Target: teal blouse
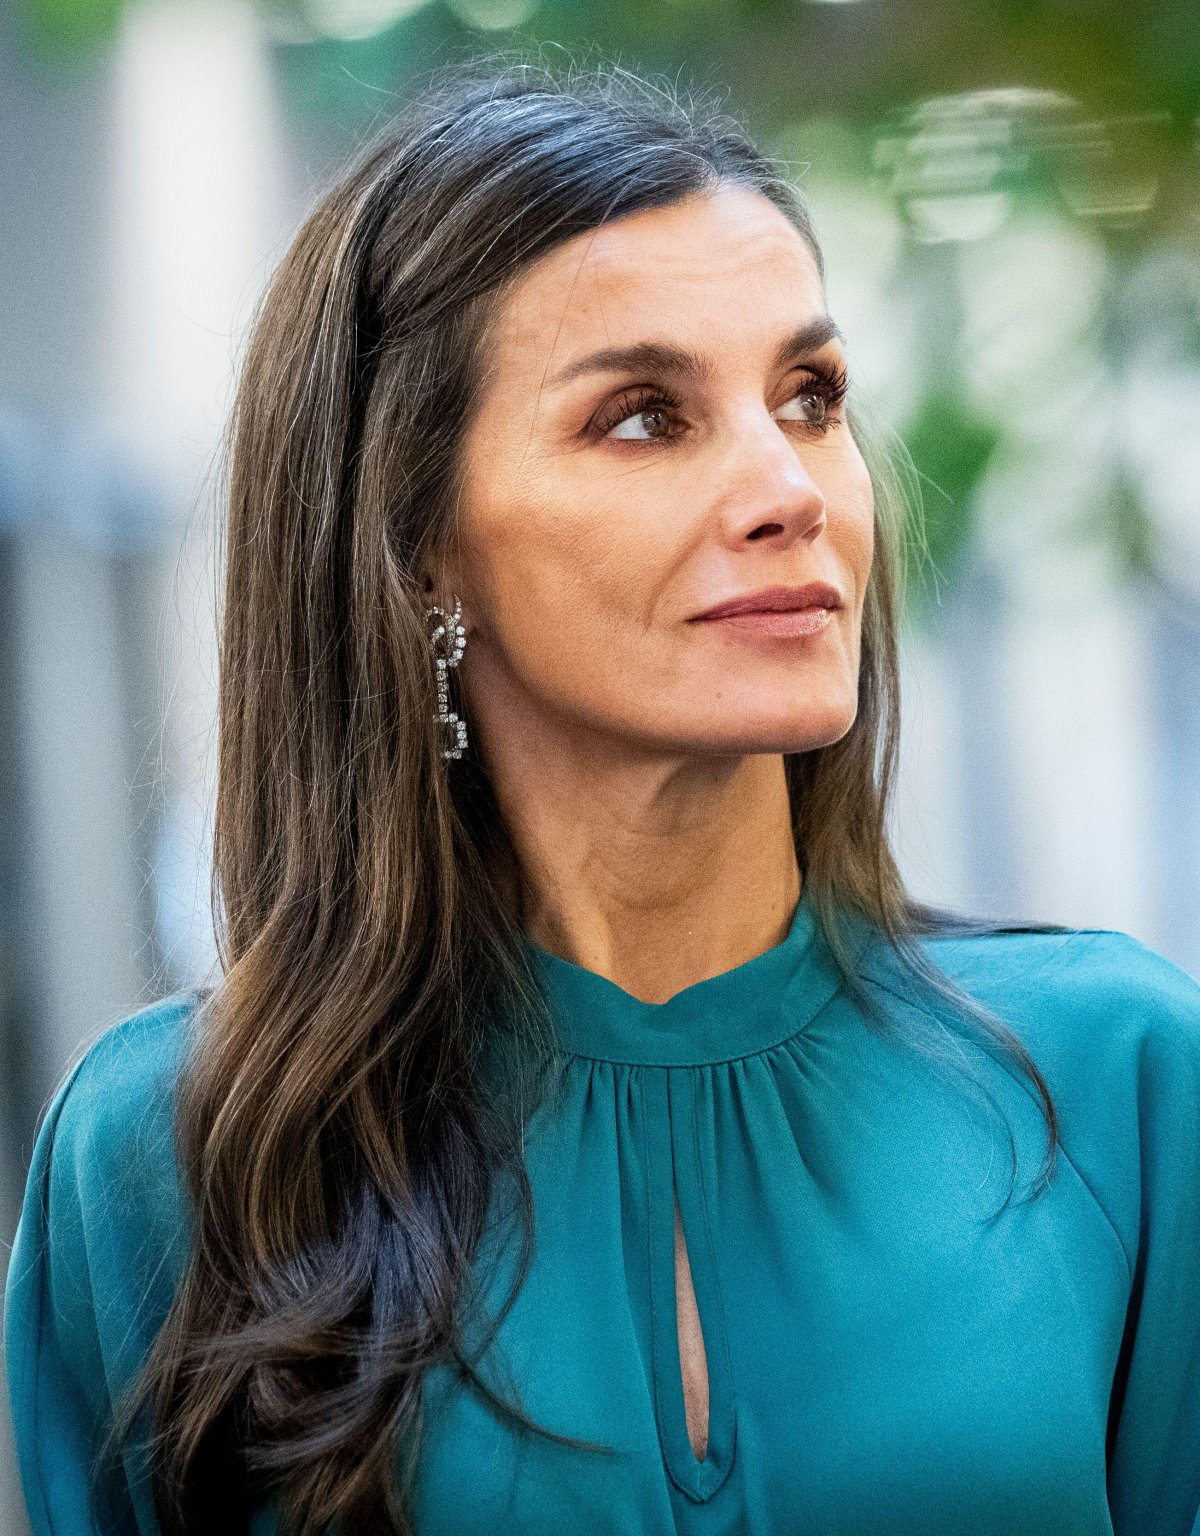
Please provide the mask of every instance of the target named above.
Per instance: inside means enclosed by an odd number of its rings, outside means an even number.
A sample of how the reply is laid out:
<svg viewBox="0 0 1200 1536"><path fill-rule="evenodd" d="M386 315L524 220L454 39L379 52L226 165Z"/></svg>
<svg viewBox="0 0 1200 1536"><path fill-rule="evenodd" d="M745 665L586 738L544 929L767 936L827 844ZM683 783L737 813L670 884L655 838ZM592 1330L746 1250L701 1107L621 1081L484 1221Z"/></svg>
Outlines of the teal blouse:
<svg viewBox="0 0 1200 1536"><path fill-rule="evenodd" d="M873 1028L842 987L805 893L780 945L654 1005L526 940L561 1030L560 1092L529 1118L523 1151L536 1199L533 1266L482 1367L490 1384L547 1428L611 1445L608 1457L516 1431L445 1366L429 1371L414 1495L417 1536L562 1536L1153 1536L1200 1536L1200 985L1131 936L1105 929L924 939L932 959L1015 1029L1046 1076L1059 1114L1062 1149L1048 1192L1020 1202L1045 1154L1045 1124L1033 1089L987 1050L963 1046L1002 1116L902 1043L907 1026L946 1007L913 989L881 938L865 929L855 968L892 1017L900 1040ZM179 993L114 1025L92 1045L52 1099L36 1141L5 1294L7 1369L20 1471L35 1536L98 1534L85 1487L88 1458L119 1390L147 1352L183 1270L188 1222L172 1151L171 1091L195 997ZM687 1437L676 1320L673 1189L677 1192L709 1374L709 1429L702 1460ZM503 1300L515 1271L518 1226L496 1222L478 1253L485 1299ZM158 1532L143 1461L128 1453L118 1536ZM991 1223L1012 1171L1006 1120L1016 1140L1019 1186L1003 1216ZM277 1531L275 1504L263 1503L252 1514L254 1536Z"/></svg>

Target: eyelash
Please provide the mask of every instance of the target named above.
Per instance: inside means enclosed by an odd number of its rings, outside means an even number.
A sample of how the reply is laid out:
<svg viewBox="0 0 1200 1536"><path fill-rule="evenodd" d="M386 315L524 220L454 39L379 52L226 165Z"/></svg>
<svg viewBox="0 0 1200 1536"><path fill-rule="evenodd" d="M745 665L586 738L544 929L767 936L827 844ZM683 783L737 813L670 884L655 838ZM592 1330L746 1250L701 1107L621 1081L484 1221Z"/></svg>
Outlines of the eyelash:
<svg viewBox="0 0 1200 1536"><path fill-rule="evenodd" d="M659 409L674 411L682 404L680 398L665 387L642 386L625 392L614 400L608 410L595 423L594 430L597 436L604 436L614 427L631 417ZM815 394L824 398L827 412L840 405L848 393L849 377L845 365L814 364L807 370L813 377L813 383L804 385L789 398L789 402L803 395ZM824 421L801 423L824 435L840 422L827 416ZM627 439L640 442L666 441L665 436L654 439Z"/></svg>

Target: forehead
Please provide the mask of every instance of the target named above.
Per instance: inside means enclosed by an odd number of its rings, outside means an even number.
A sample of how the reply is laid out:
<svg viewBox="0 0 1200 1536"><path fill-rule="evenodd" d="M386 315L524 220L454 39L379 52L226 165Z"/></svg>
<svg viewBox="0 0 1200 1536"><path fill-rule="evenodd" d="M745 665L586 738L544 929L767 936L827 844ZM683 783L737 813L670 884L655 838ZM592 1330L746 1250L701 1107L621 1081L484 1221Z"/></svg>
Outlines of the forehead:
<svg viewBox="0 0 1200 1536"><path fill-rule="evenodd" d="M541 257L522 273L497 309L492 326L493 356L501 374L545 372L588 350L668 333L699 347L712 342L715 329L762 333L772 345L779 332L824 309L823 289L812 252L801 233L767 197L750 189L726 185L711 193L693 195L665 207L638 211L575 237Z"/></svg>

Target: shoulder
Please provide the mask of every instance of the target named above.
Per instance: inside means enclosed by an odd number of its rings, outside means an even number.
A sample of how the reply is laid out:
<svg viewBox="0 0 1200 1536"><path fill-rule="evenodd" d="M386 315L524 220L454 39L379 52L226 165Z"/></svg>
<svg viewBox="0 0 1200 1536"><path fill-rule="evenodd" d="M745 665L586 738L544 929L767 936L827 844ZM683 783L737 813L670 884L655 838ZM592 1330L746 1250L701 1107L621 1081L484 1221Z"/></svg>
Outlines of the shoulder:
<svg viewBox="0 0 1200 1536"><path fill-rule="evenodd" d="M69 1068L53 1095L36 1135L5 1287L6 1360L10 1385L24 1417L18 1427L25 1435L43 1398L45 1410L61 1418L68 1402L84 1401L96 1415L104 1411L112 1382L129 1377L169 1304L187 1246L190 1226L174 1159L174 1088L201 993L179 993L143 1008L103 1031Z"/></svg>
<svg viewBox="0 0 1200 1536"><path fill-rule="evenodd" d="M178 993L141 1009L102 1031L64 1073L38 1128L10 1255L4 1291L4 1356L18 1466L33 1524L37 1531L93 1529L88 1468L118 1396L138 1372L170 1307L186 1261L191 1225L174 1158L174 1087L202 993ZM140 1515L151 1507L139 1487Z"/></svg>
<svg viewBox="0 0 1200 1536"><path fill-rule="evenodd" d="M1143 942L1120 930L1067 929L1049 932L1001 932L927 936L920 941L929 959L955 986L985 1008L1018 1038L1042 1074L1055 1105L1059 1143L1069 1166L1089 1190L1121 1241L1132 1273L1143 1227L1172 1219L1169 1213L1196 1210L1194 1190L1200 1189L1200 984L1185 970ZM925 985L915 983L887 945L871 948L866 978L899 1000L948 1022L955 1006ZM1164 1187L1167 1176L1193 1192L1181 1201ZM1002 1077L987 1076L999 1087L1012 1074L1009 1062ZM1032 1101L1034 1087L1020 1074L1020 1084ZM1200 1212L1191 1218L1200 1237Z"/></svg>
<svg viewBox="0 0 1200 1536"><path fill-rule="evenodd" d="M173 1120L174 1086L189 1046L201 996L200 992L179 992L145 1006L104 1030L83 1051L59 1085L44 1118L43 1130L52 1127L54 1142L60 1154L86 1151L114 1162L132 1152L134 1143L161 1133Z"/></svg>
<svg viewBox="0 0 1200 1536"><path fill-rule="evenodd" d="M1064 934L1022 934L980 938L953 959L965 990L994 1000L999 1012L1012 1015L1012 1028L1029 1032L1031 1046L1072 1059L1082 1050L1097 1061L1145 1073L1166 1060L1193 1074L1200 1074L1200 983L1170 959L1124 931L1075 928Z"/></svg>
<svg viewBox="0 0 1200 1536"><path fill-rule="evenodd" d="M1149 1066L1159 1052L1168 1051L1200 1067L1200 983L1184 969L1130 934L1114 930L1079 930L1069 951L1070 969L1063 984L1086 1018L1105 1022L1120 1046L1137 1053Z"/></svg>
<svg viewBox="0 0 1200 1536"><path fill-rule="evenodd" d="M930 960L951 982L1014 1029L1036 1058L1074 1057L1082 1050L1095 1061L1149 1069L1160 1057L1200 1073L1200 984L1180 966L1125 931L1106 929L1070 928L1051 932L997 932L925 936L919 943ZM901 979L899 962L886 956L884 945L872 948L867 977L884 988L914 998L914 983Z"/></svg>
<svg viewBox="0 0 1200 1536"><path fill-rule="evenodd" d="M1049 932L926 936L920 945L937 969L1020 1041L1044 1077L1060 1113L1066 1144L1097 1141L1097 1153L1111 1157L1120 1143L1132 1159L1145 1154L1147 1140L1161 1139L1193 1157L1200 1174L1200 985L1185 969L1124 931L1080 928ZM865 975L901 1008L903 1001L954 1029L955 1003L914 978L885 944L871 949Z"/></svg>
<svg viewBox="0 0 1200 1536"><path fill-rule="evenodd" d="M87 1046L57 1087L39 1129L29 1172L28 1199L39 1193L56 1238L68 1241L72 1232L87 1232L93 1241L102 1234L145 1235L148 1228L160 1227L163 1242L172 1242L180 1221L180 1190L174 1151L174 1094L179 1071L186 1058L201 992L179 992L142 1008L107 1028Z"/></svg>

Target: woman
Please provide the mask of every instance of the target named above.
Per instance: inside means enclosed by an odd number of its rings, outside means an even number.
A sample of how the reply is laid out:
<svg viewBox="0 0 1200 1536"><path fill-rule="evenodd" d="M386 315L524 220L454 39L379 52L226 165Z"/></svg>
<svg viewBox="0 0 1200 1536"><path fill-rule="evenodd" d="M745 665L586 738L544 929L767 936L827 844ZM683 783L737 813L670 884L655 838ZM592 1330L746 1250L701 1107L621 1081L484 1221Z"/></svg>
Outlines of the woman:
<svg viewBox="0 0 1200 1536"><path fill-rule="evenodd" d="M1124 933L957 920L906 895L883 830L897 725L895 617L901 483L848 403L845 343L824 305L821 251L797 195L725 112L607 68L563 74L503 59L444 72L310 217L276 273L253 331L233 420L215 859L224 976L214 992L172 996L104 1033L57 1092L36 1144L7 1293L9 1375L24 1486L35 1532L647 1532L1196 1536L1200 1522L1200 986Z"/></svg>

